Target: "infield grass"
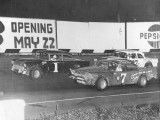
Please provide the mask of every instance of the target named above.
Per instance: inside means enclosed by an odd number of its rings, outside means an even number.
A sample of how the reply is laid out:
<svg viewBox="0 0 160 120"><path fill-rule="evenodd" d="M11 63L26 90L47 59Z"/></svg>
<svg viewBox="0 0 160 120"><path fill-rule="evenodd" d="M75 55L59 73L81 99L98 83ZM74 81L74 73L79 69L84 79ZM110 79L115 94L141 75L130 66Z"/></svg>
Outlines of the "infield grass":
<svg viewBox="0 0 160 120"><path fill-rule="evenodd" d="M52 114L40 113L40 117L39 118L35 118L25 119L26 120L160 120L160 103L153 103L149 104L143 104L132 106L125 106L110 108L102 108L98 107L90 108L85 108L69 110L66 112L65 113L54 111Z"/></svg>

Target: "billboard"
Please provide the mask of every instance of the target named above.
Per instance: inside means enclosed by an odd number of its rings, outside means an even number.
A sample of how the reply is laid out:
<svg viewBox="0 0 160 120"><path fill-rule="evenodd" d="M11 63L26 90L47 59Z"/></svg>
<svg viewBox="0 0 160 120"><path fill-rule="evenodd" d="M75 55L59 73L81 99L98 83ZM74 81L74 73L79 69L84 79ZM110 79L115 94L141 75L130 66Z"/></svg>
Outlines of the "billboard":
<svg viewBox="0 0 160 120"><path fill-rule="evenodd" d="M160 22L137 22L135 23L127 23L127 48L130 49L159 49L160 47Z"/></svg>
<svg viewBox="0 0 160 120"><path fill-rule="evenodd" d="M94 48L99 49L125 49L125 24L123 23L113 23L97 22L90 22L89 26L90 36L90 45L94 50Z"/></svg>
<svg viewBox="0 0 160 120"><path fill-rule="evenodd" d="M88 43L90 38L89 37L89 32L88 23L86 22L73 22L61 21L57 21L57 32L58 44L58 48L61 49L82 49L87 48L89 47Z"/></svg>
<svg viewBox="0 0 160 120"><path fill-rule="evenodd" d="M123 23L112 23L94 22L75 22L61 21L57 21L57 29L58 47L61 49L98 49L96 50L103 49L124 49L125 47L125 24Z"/></svg>
<svg viewBox="0 0 160 120"><path fill-rule="evenodd" d="M2 52L6 49L22 49L25 51L27 51L31 49L56 49L57 47L55 24L55 20L49 20L37 19L19 18L0 17L0 52Z"/></svg>

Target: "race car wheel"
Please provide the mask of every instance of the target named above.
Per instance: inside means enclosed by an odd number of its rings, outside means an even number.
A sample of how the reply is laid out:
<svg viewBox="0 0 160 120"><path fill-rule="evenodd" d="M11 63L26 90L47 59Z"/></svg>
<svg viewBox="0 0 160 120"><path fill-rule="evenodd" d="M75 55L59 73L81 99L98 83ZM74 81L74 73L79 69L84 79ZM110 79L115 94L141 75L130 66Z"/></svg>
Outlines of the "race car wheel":
<svg viewBox="0 0 160 120"><path fill-rule="evenodd" d="M140 76L140 77L138 81L138 85L141 87L145 87L147 84L147 79L145 75L144 75Z"/></svg>
<svg viewBox="0 0 160 120"><path fill-rule="evenodd" d="M150 63L149 63L145 65L146 68L150 68L154 66Z"/></svg>
<svg viewBox="0 0 160 120"><path fill-rule="evenodd" d="M78 84L77 80L74 80L75 83Z"/></svg>
<svg viewBox="0 0 160 120"><path fill-rule="evenodd" d="M34 80L39 80L42 76L42 72L40 68L39 67L35 67L31 70L30 75L31 79Z"/></svg>
<svg viewBox="0 0 160 120"><path fill-rule="evenodd" d="M101 90L100 91L104 90L107 86L107 81L103 78L101 78L97 80L96 85L97 90Z"/></svg>

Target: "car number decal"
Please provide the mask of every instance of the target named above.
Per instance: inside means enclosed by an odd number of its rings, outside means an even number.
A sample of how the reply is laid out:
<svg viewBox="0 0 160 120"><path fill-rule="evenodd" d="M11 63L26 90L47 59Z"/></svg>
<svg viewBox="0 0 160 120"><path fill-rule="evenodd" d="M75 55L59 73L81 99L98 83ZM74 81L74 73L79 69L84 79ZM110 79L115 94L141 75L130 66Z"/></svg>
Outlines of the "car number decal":
<svg viewBox="0 0 160 120"><path fill-rule="evenodd" d="M134 62L134 64L138 65L138 60L133 60Z"/></svg>
<svg viewBox="0 0 160 120"><path fill-rule="evenodd" d="M131 75L131 80L135 81L139 78L139 74L141 74L141 72L138 72Z"/></svg>
<svg viewBox="0 0 160 120"><path fill-rule="evenodd" d="M128 73L123 73L121 74L122 82L123 84L125 79L125 78L127 74Z"/></svg>
<svg viewBox="0 0 160 120"><path fill-rule="evenodd" d="M124 83L127 73L121 73L121 75L117 77L117 80L121 80L122 83Z"/></svg>
<svg viewBox="0 0 160 120"><path fill-rule="evenodd" d="M53 72L58 72L58 63L54 63L54 65L55 67Z"/></svg>

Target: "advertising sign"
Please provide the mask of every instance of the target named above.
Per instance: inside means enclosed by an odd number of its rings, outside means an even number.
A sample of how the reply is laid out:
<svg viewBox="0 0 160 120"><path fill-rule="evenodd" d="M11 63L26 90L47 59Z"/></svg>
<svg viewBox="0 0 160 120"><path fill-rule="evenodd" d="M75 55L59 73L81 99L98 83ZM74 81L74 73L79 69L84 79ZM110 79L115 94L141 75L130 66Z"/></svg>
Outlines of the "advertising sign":
<svg viewBox="0 0 160 120"><path fill-rule="evenodd" d="M35 19L14 18L4 17L0 17L0 51L2 51L6 49L26 49L24 50L31 49L56 49L57 45L56 42L55 20L51 20Z"/></svg>
<svg viewBox="0 0 160 120"><path fill-rule="evenodd" d="M127 23L127 48L130 49L159 49L160 47L160 22L139 22L137 23Z"/></svg>
<svg viewBox="0 0 160 120"><path fill-rule="evenodd" d="M58 43L58 47L61 49L102 49L125 49L125 24L123 23L112 23L94 22L73 22L61 21L57 21L57 29Z"/></svg>
<svg viewBox="0 0 160 120"><path fill-rule="evenodd" d="M89 45L93 48L100 49L125 49L125 24L123 23L113 23L97 22L90 22L89 28L90 30L90 39L91 45Z"/></svg>
<svg viewBox="0 0 160 120"><path fill-rule="evenodd" d="M88 44L89 41L90 43L88 23L86 22L75 22L61 21L57 21L57 31L58 43L58 47L61 49L81 49L88 48L88 47L91 43Z"/></svg>

